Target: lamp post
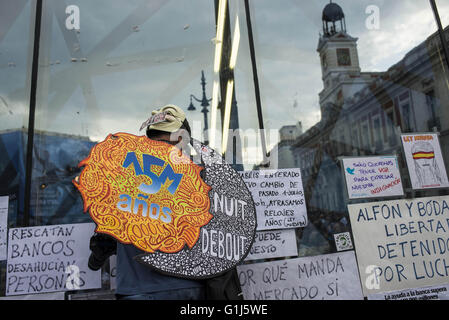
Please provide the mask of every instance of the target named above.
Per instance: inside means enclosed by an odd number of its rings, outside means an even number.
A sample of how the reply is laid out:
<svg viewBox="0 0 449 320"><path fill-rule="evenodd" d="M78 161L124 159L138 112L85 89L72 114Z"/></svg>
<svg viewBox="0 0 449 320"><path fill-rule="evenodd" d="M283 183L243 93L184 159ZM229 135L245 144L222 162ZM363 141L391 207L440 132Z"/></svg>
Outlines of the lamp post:
<svg viewBox="0 0 449 320"><path fill-rule="evenodd" d="M190 94L190 104L187 110L189 111L193 111L197 110L193 103L192 99L194 99L198 102L200 102L202 107L203 107L201 111L204 115L204 142L207 146L209 143L207 134L208 126L207 117L209 102L213 99L207 99L206 96L205 89L206 83L203 69L201 72L202 76L201 77L202 95L202 99L200 99L196 98L193 94Z"/></svg>

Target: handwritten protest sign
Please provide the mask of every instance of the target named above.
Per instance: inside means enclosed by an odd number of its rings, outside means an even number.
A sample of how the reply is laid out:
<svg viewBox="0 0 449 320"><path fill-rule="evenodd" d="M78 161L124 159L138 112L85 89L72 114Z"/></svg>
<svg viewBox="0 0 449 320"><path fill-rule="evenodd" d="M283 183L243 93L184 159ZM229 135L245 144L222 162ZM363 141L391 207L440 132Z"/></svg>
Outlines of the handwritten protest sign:
<svg viewBox="0 0 449 320"><path fill-rule="evenodd" d="M1 196L0 199L0 260L6 260L7 258L7 227L8 213L9 197L7 196Z"/></svg>
<svg viewBox="0 0 449 320"><path fill-rule="evenodd" d="M272 258L292 256L297 256L298 254L297 249L296 234L294 229L284 229L282 230L276 230L262 231L256 232L255 240L246 259L247 260L252 260Z"/></svg>
<svg viewBox="0 0 449 320"><path fill-rule="evenodd" d="M90 253L89 240L94 232L94 224L90 223L78 224L56 225L21 228L14 228L9 230L6 287L6 295L18 295L71 290L79 290L101 288L101 271L91 271L87 265Z"/></svg>
<svg viewBox="0 0 449 320"><path fill-rule="evenodd" d="M79 166L85 166L77 181L72 181L81 194L84 202L84 211L88 210L91 217L97 225L96 231L108 234L125 244L132 244L143 251L152 253L158 251L169 253L177 253L186 246L193 247L199 238L201 227L207 224L213 217L209 211L210 205L208 194L211 188L200 177L201 167L191 161L189 157L177 148L166 143L149 139L145 136L139 136L123 133L118 133L114 135L110 134L106 139L93 147L88 157L80 162Z"/></svg>
<svg viewBox="0 0 449 320"><path fill-rule="evenodd" d="M441 286L418 288L408 289L406 290L394 291L383 293L379 293L368 295L368 300L449 300L449 285L439 285Z"/></svg>
<svg viewBox="0 0 449 320"><path fill-rule="evenodd" d="M187 278L202 279L214 276L234 268L248 253L255 236L256 226L256 217L254 204L250 192L237 172L225 162L221 154L193 139L191 143L198 161L193 162L189 155L177 147L162 141L151 140L145 136L137 136L126 133L112 134L92 148L89 157L80 162L79 166L85 166L78 180L72 181L83 197L84 211L88 212L97 225L96 232L109 234L122 243L133 245L145 252L133 258L138 262L169 275Z"/></svg>
<svg viewBox="0 0 449 320"><path fill-rule="evenodd" d="M342 159L346 182L349 199L370 198L399 196L404 195L400 173L396 156L376 156L374 157L368 157L346 158Z"/></svg>
<svg viewBox="0 0 449 320"><path fill-rule="evenodd" d="M240 174L250 190L252 194L256 208L258 230L282 229L291 228L304 227L308 224L307 213L301 175L301 170L297 168L292 169L266 170L259 170L240 172Z"/></svg>
<svg viewBox="0 0 449 320"><path fill-rule="evenodd" d="M291 259L262 263L239 265L237 269L245 300L331 300L346 299L354 300L363 299L355 258L354 251L345 251L347 252L310 257Z"/></svg>
<svg viewBox="0 0 449 320"><path fill-rule="evenodd" d="M200 235L192 249L186 246L181 251L174 253L167 253L159 251L139 255L134 258L138 262L149 265L163 273L185 278L203 279L209 278L232 269L244 259L249 252L256 233L256 211L251 194L240 175L228 164L224 160L221 154L196 140L192 139L192 146L204 167L203 178L205 183L211 187L211 191L206 195L210 204L209 210L212 216L209 222L200 228ZM179 227L187 229L182 216L173 223ZM191 235L188 230L183 230L186 234ZM186 197L194 197L189 192Z"/></svg>
<svg viewBox="0 0 449 320"><path fill-rule="evenodd" d="M437 133L430 133L428 134L407 134L401 135L401 139L408 168L411 182L413 189L423 189L449 187L449 184Z"/></svg>
<svg viewBox="0 0 449 320"><path fill-rule="evenodd" d="M348 205L362 283L365 295L381 292L436 285L449 281L449 196L409 199Z"/></svg>

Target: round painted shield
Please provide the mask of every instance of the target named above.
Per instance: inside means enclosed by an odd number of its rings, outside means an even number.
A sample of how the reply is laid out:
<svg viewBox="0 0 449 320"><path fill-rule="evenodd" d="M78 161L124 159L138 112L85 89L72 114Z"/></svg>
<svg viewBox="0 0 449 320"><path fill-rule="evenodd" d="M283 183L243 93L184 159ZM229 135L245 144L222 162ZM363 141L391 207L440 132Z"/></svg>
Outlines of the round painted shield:
<svg viewBox="0 0 449 320"><path fill-rule="evenodd" d="M254 240L256 229L256 213L254 203L250 192L238 173L215 151L195 140L191 141L196 154L192 159L177 148L166 143L124 133L118 133L109 136L102 142L93 147L89 156L78 165L85 167L75 185L81 193L84 201L84 211L88 210L97 227L96 231L108 234L125 244L132 244L146 253L135 257L137 261L163 273L179 277L194 279L202 279L212 277L232 269L247 256Z"/></svg>

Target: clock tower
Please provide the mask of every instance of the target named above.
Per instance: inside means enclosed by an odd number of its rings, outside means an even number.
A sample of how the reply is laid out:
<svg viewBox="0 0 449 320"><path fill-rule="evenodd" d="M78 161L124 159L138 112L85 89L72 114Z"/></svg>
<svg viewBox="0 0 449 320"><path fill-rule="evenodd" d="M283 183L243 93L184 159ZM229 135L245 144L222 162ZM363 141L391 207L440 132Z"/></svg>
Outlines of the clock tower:
<svg viewBox="0 0 449 320"><path fill-rule="evenodd" d="M324 91L328 90L335 86L335 82L333 79L344 73L354 75L360 75L360 70L357 47L357 38L354 38L347 34L345 16L341 7L337 4L331 1L324 9L322 14L323 32L320 36L317 50L320 54L320 58L322 71L322 78L324 85Z"/></svg>

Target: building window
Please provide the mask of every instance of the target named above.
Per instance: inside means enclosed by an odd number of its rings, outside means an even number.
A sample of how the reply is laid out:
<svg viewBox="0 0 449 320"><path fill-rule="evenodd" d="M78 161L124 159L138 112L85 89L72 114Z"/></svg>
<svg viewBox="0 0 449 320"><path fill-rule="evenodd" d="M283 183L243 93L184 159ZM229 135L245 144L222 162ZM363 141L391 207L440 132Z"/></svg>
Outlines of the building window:
<svg viewBox="0 0 449 320"><path fill-rule="evenodd" d="M351 64L350 50L347 48L339 48L341 49L337 49L337 56L338 66L350 66Z"/></svg>
<svg viewBox="0 0 449 320"><path fill-rule="evenodd" d="M387 112L387 116L385 120L386 121L387 137L389 145L392 146L394 145L396 140L395 133L395 127L394 114L393 110Z"/></svg>
<svg viewBox="0 0 449 320"><path fill-rule="evenodd" d="M353 147L355 148L359 148L358 133L357 127L355 126L354 125L353 134Z"/></svg>
<svg viewBox="0 0 449 320"><path fill-rule="evenodd" d="M404 132L408 132L412 130L411 126L412 122L411 121L411 116L410 105L408 102L404 104L401 107L403 122L403 130Z"/></svg>
<svg viewBox="0 0 449 320"><path fill-rule="evenodd" d="M322 57L322 65L324 70L326 70L328 66L327 58L326 54L323 54Z"/></svg>
<svg viewBox="0 0 449 320"><path fill-rule="evenodd" d="M439 112L435 96L435 92L432 90L426 94L426 103L428 107L429 116L428 125L428 130L433 131L435 127L437 131L440 131L441 129L440 125Z"/></svg>
<svg viewBox="0 0 449 320"><path fill-rule="evenodd" d="M382 129L381 125L381 121L380 117L375 117L373 120L374 137L375 141L374 141L376 148L376 150L380 150L382 142L382 135L381 131Z"/></svg>
<svg viewBox="0 0 449 320"><path fill-rule="evenodd" d="M370 137L369 130L369 129L367 121L364 121L362 124L361 136L361 140L362 148L365 150L369 150L370 140L369 135Z"/></svg>

